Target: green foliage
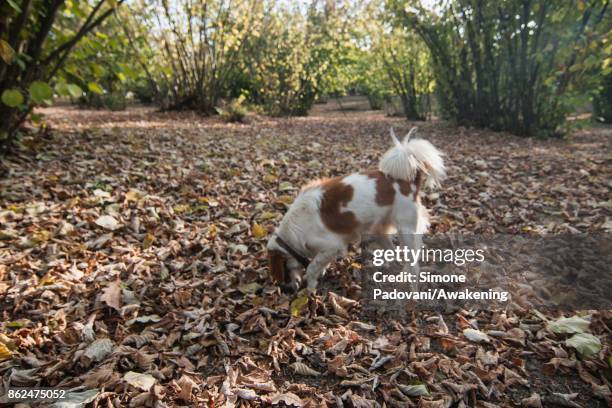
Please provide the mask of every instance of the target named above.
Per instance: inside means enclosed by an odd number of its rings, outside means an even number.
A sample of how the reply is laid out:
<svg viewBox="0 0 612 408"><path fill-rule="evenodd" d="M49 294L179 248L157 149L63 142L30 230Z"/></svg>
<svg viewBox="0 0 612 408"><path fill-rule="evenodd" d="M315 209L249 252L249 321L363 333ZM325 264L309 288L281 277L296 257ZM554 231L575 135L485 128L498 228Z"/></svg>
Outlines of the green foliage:
<svg viewBox="0 0 612 408"><path fill-rule="evenodd" d="M126 94L143 82L146 77L146 71L142 62L143 54L151 51L143 41L141 36L137 41L132 38L143 31L143 27L139 26L138 20L133 19L126 10L121 10L108 19L96 30L95 34L84 38L73 51L58 76L58 81L78 85L82 92L69 92L66 96L77 98L80 105L84 107L105 108L116 110L126 108Z"/></svg>
<svg viewBox="0 0 612 408"><path fill-rule="evenodd" d="M89 82L87 85L88 90L96 94L100 95L104 93L104 91L100 85L94 82Z"/></svg>
<svg viewBox="0 0 612 408"><path fill-rule="evenodd" d="M327 94L340 94L345 91L350 81L350 66L354 45L351 41L349 3L333 5L327 2L323 8L318 8L316 2L304 13L294 10L283 9L266 14L262 28L263 34L253 41L250 48L253 52L249 56L250 66L254 67L251 72L254 78L254 101L263 105L266 112L273 116L306 115L319 96Z"/></svg>
<svg viewBox="0 0 612 408"><path fill-rule="evenodd" d="M122 1L107 1L95 2L91 1L67 2L62 0L54 1L39 1L19 2L11 0L0 4L0 73L0 92L2 99L0 106L0 132L3 146L15 139L21 125L28 118L33 107L42 104L50 104L54 96L53 83L58 80L57 74L64 65L75 45L104 21ZM56 89L76 94L78 90L74 86L70 87L71 81L59 79L63 85Z"/></svg>
<svg viewBox="0 0 612 408"><path fill-rule="evenodd" d="M433 76L428 49L420 38L412 32L401 27L394 27L389 23L388 11L384 9L383 4L373 3L367 13L367 18L364 23L364 34L360 40L365 44L363 54L359 59L356 88L367 95L373 108L382 107L386 101L388 105L393 105L393 97L395 96L400 100L402 114L409 120L423 120L425 111L423 101L424 97L432 92L434 88Z"/></svg>
<svg viewBox="0 0 612 408"><path fill-rule="evenodd" d="M608 2L598 0L571 2L554 1L546 2L515 0L500 2L484 2L476 0L451 1L439 1L435 12L421 7L410 7L401 1L391 3L399 22L418 33L430 49L438 88L439 102L446 115L460 123L501 130L508 130L520 135L552 135L561 133L565 118L580 102L580 98L591 85L592 73L599 64L603 41L609 33L603 22Z"/></svg>
<svg viewBox="0 0 612 408"><path fill-rule="evenodd" d="M285 12L268 16L265 22L265 35L259 37L254 48L258 50L258 54L251 56L256 67L253 71L256 101L264 106L267 113L271 115L304 115L314 102L314 79L308 71L307 63L310 58L310 50L307 46L305 31L306 21L299 15Z"/></svg>
<svg viewBox="0 0 612 408"><path fill-rule="evenodd" d="M612 72L602 77L602 82L597 92L594 97L593 103L594 107L594 113L596 120L602 121L604 123L612 123Z"/></svg>
<svg viewBox="0 0 612 408"><path fill-rule="evenodd" d="M40 81L33 81L29 88L29 93L31 100L35 103L40 104L44 102L51 101L53 97L53 89L46 82Z"/></svg>
<svg viewBox="0 0 612 408"><path fill-rule="evenodd" d="M81 97L78 101L79 105L87 108L102 109L106 109L114 111L118 111L126 109L128 101L124 93L115 91L116 92L91 93L85 97Z"/></svg>
<svg viewBox="0 0 612 408"><path fill-rule="evenodd" d="M248 110L245 105L245 101L246 99L244 95L239 96L241 97L234 99L224 106L215 108L217 112L225 122L231 123L238 122L242 122L246 116L248 112Z"/></svg>
<svg viewBox="0 0 612 408"><path fill-rule="evenodd" d="M14 108L19 106L23 104L24 100L23 96L18 89L6 89L2 94L1 99L4 104L10 108Z"/></svg>
<svg viewBox="0 0 612 408"><path fill-rule="evenodd" d="M150 48L156 50L148 64L160 67L148 73L148 77L164 98L160 101L166 109L192 109L205 114L213 114L221 99L241 92L234 87L246 68L244 60L247 40L259 37L264 10L261 2L254 0L206 0L198 2L183 0L172 2L158 0L149 2L133 12L133 18L145 27L147 32L147 42L153 44Z"/></svg>
<svg viewBox="0 0 612 408"><path fill-rule="evenodd" d="M242 122L247 115L248 111L244 103L246 98L242 95L237 98L232 100L226 104L222 107L216 107L215 109L224 121L230 123L238 122Z"/></svg>

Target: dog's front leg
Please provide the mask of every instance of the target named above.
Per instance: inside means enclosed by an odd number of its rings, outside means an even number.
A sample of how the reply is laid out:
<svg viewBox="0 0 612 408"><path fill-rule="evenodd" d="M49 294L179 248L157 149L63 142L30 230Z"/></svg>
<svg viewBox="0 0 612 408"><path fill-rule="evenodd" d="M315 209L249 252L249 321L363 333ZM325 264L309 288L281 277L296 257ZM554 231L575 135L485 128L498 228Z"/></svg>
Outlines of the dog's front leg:
<svg viewBox="0 0 612 408"><path fill-rule="evenodd" d="M338 257L342 255L343 251L335 249L333 250L328 250L318 253L310 263L306 271L305 277L307 284L308 289L316 289L318 285L318 280L321 275L327 266Z"/></svg>

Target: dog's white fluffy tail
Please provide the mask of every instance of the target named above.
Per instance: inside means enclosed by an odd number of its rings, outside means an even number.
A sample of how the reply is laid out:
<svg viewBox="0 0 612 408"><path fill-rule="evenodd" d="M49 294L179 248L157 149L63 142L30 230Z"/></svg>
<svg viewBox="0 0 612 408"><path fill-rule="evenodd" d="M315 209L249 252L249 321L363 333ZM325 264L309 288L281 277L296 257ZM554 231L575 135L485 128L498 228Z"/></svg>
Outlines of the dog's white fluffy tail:
<svg viewBox="0 0 612 408"><path fill-rule="evenodd" d="M379 164L379 170L388 175L396 179L412 181L414 180L418 171L422 171L426 176L425 187L439 187L441 181L445 178L445 166L442 158L443 154L428 141L421 139L409 139L416 132L417 128L413 127L401 143L397 138L392 128L390 131L394 146L384 154Z"/></svg>

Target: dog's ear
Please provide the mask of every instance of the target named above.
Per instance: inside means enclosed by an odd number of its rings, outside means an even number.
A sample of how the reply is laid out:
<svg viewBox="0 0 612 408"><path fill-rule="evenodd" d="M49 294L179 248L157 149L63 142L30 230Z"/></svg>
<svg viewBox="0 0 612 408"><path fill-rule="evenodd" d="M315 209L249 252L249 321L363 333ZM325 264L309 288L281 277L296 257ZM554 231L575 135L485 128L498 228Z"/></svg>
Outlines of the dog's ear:
<svg viewBox="0 0 612 408"><path fill-rule="evenodd" d="M393 145L395 147L401 147L401 144L396 135L394 130L392 126L390 129L390 135L392 139Z"/></svg>
<svg viewBox="0 0 612 408"><path fill-rule="evenodd" d="M403 144L407 144L409 141L412 135L415 134L418 129L418 127L412 127L408 133L404 138L402 142Z"/></svg>
<svg viewBox="0 0 612 408"><path fill-rule="evenodd" d="M268 258L271 276L273 280L278 283L284 283L288 282L288 272L286 269L286 256L281 251L273 250L268 250Z"/></svg>

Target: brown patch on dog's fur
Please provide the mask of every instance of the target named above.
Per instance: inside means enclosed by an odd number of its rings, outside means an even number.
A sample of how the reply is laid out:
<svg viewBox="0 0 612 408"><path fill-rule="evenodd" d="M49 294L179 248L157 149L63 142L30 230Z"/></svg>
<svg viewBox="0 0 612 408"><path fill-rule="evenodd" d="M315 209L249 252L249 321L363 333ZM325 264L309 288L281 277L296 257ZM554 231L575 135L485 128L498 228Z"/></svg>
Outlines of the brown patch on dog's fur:
<svg viewBox="0 0 612 408"><path fill-rule="evenodd" d="M382 206L392 205L395 194L395 190L393 187L393 183L397 183L401 194L405 196L409 196L412 190L410 181L394 179L386 175L382 172L378 170L373 170L367 172L361 173L369 177L376 180L376 188L377 190L376 203ZM421 177L418 173L416 177Z"/></svg>
<svg viewBox="0 0 612 408"><path fill-rule="evenodd" d="M422 188L425 181L422 171L417 171L415 178L414 185L415 183L414 200L415 202L420 203L420 196L419 194Z"/></svg>
<svg viewBox="0 0 612 408"><path fill-rule="evenodd" d="M268 259L270 271L271 276L274 281L278 283L285 283L289 281L289 279L285 264L286 260L286 256L283 252L275 250L268 250Z"/></svg>
<svg viewBox="0 0 612 408"><path fill-rule="evenodd" d="M342 178L336 178L323 181L320 184L323 190L323 195L321 200L320 209L321 218L326 227L332 231L341 234L349 234L353 232L359 224L353 212L349 211L342 211L342 207L347 205L352 199L354 192L353 187L342 182Z"/></svg>
<svg viewBox="0 0 612 408"><path fill-rule="evenodd" d="M335 180L336 179L326 178L323 178L319 179L313 180L307 183L306 185L302 186L301 191L305 191L310 190L317 187L320 187Z"/></svg>
<svg viewBox="0 0 612 408"><path fill-rule="evenodd" d="M409 181L405 180L397 180L398 186L399 184L400 193L405 196L409 196L409 195L411 191L411 184Z"/></svg>
<svg viewBox="0 0 612 408"><path fill-rule="evenodd" d="M392 205L394 200L395 194L395 190L393 186L393 179L382 172L378 170L374 170L362 173L372 179L376 180L376 203L381 206L387 206Z"/></svg>

